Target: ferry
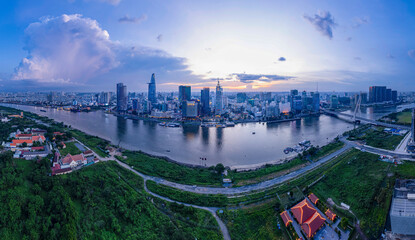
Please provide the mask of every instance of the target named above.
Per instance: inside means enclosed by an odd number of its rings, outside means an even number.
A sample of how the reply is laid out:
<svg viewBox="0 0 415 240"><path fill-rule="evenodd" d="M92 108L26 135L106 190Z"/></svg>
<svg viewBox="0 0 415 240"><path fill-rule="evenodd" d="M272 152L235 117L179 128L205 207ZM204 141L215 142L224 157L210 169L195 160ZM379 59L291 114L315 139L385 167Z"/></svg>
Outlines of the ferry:
<svg viewBox="0 0 415 240"><path fill-rule="evenodd" d="M41 109L40 111L42 112L46 112L46 110Z"/></svg>
<svg viewBox="0 0 415 240"><path fill-rule="evenodd" d="M167 124L167 127L174 127L172 128L180 127L180 124L176 123L171 123Z"/></svg>
<svg viewBox="0 0 415 240"><path fill-rule="evenodd" d="M164 122L162 122L157 125L161 126L166 126L166 123Z"/></svg>
<svg viewBox="0 0 415 240"><path fill-rule="evenodd" d="M312 143L308 140L304 140L300 142L299 141L298 145L306 147L309 147L311 144Z"/></svg>

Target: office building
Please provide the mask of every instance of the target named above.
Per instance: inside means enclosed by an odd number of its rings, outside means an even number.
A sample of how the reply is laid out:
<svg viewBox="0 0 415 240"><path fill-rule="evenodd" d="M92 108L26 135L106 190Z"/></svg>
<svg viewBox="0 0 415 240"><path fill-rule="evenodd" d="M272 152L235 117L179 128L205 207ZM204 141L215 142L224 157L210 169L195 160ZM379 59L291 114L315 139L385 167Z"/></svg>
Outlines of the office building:
<svg viewBox="0 0 415 240"><path fill-rule="evenodd" d="M361 100L361 104L367 104L368 98L368 97L367 93L360 93Z"/></svg>
<svg viewBox="0 0 415 240"><path fill-rule="evenodd" d="M396 90L392 90L391 93L391 101L394 103L398 102L397 101L397 95L398 95Z"/></svg>
<svg viewBox="0 0 415 240"><path fill-rule="evenodd" d="M127 93L127 87L122 83L118 83L117 86L117 111L121 112L127 110L127 104L128 100Z"/></svg>
<svg viewBox="0 0 415 240"><path fill-rule="evenodd" d="M339 104L338 97L337 95L332 95L330 101L330 106L333 110L334 109L338 108L338 102Z"/></svg>
<svg viewBox="0 0 415 240"><path fill-rule="evenodd" d="M219 80L218 83L216 87L216 91L215 106L215 114L217 115L221 115L223 112L223 90L221 86L220 85Z"/></svg>
<svg viewBox="0 0 415 240"><path fill-rule="evenodd" d="M153 73L151 77L151 80L149 84L148 82L148 99L151 103L155 104L156 102L157 104L156 91L155 74Z"/></svg>
<svg viewBox="0 0 415 240"><path fill-rule="evenodd" d="M320 111L320 96L319 92L315 92L312 96L313 102L312 106L313 104L312 110L313 108L313 112L317 112L316 113Z"/></svg>
<svg viewBox="0 0 415 240"><path fill-rule="evenodd" d="M196 101L183 101L182 114L183 117L190 118L194 118L198 116L198 105Z"/></svg>
<svg viewBox="0 0 415 240"><path fill-rule="evenodd" d="M180 87L179 85L179 102L188 101L192 100L191 99L191 86L185 86L181 85Z"/></svg>
<svg viewBox="0 0 415 240"><path fill-rule="evenodd" d="M201 105L201 109L202 115L209 115L210 113L210 107L209 102L210 104L210 98L209 94L210 92L210 88L206 87L201 90L201 102L200 100Z"/></svg>
<svg viewBox="0 0 415 240"><path fill-rule="evenodd" d="M134 111L138 111L139 109L139 103L138 99L133 99L132 102L132 110Z"/></svg>
<svg viewBox="0 0 415 240"><path fill-rule="evenodd" d="M386 86L371 86L369 89L369 102L372 103L380 103L386 101Z"/></svg>

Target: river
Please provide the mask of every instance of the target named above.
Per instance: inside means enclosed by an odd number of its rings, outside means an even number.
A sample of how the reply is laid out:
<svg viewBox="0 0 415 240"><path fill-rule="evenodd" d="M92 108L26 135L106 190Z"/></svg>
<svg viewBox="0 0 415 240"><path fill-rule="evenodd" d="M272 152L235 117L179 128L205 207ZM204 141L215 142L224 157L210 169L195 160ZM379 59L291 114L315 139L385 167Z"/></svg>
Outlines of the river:
<svg viewBox="0 0 415 240"><path fill-rule="evenodd" d="M282 152L287 147L291 147L305 139L310 140L313 145L324 145L345 131L352 129L353 125L342 120L324 115L304 118L296 121L269 124L255 123L248 123L238 124L234 127L220 128L204 128L197 126L186 126L178 128L171 128L159 126L156 122L126 119L109 114L102 111L84 112L77 113L54 109L22 105L2 104L0 105L12 107L46 116L55 120L66 124L92 135L109 140L114 144L132 150L140 150L151 154L168 157L179 162L191 164L211 166L221 162L226 166L242 168L257 166L267 163L276 163L290 156ZM362 110L362 117L376 119L391 112L401 110L406 107L391 107L383 109L367 108ZM41 109L47 111L42 113Z"/></svg>

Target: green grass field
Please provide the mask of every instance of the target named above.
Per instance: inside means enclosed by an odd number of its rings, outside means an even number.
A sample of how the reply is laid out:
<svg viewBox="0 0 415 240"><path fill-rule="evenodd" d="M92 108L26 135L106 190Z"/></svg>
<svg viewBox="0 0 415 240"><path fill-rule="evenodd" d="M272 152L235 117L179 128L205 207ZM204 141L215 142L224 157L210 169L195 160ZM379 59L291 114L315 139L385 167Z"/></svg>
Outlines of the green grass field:
<svg viewBox="0 0 415 240"><path fill-rule="evenodd" d="M371 239L376 239L380 234L383 229L386 220L394 182L394 178L387 177L387 173L393 165L384 162L378 161L378 156L368 153L355 150L347 154L347 160L342 162L330 171L326 173L326 177L311 188L314 193L325 201L329 198L333 199L335 203L339 205L343 202L351 206L351 210L355 213L360 221L361 227L366 235Z"/></svg>
<svg viewBox="0 0 415 240"><path fill-rule="evenodd" d="M66 148L60 149L59 151L62 157L66 156L67 154L76 155L82 153L75 144L75 142L67 142L66 144L65 142Z"/></svg>

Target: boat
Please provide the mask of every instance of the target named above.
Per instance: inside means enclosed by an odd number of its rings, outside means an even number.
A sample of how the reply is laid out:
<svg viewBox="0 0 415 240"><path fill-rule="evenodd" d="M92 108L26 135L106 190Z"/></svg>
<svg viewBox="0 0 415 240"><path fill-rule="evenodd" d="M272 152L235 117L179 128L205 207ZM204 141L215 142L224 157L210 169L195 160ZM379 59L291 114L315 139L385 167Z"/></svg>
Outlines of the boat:
<svg viewBox="0 0 415 240"><path fill-rule="evenodd" d="M301 147L302 146L307 147L311 145L311 142L308 140L304 140L298 143Z"/></svg>
<svg viewBox="0 0 415 240"><path fill-rule="evenodd" d="M46 110L41 109L40 111L42 112L46 112Z"/></svg>
<svg viewBox="0 0 415 240"><path fill-rule="evenodd" d="M221 124L216 124L216 128L225 128L226 126L227 125Z"/></svg>
<svg viewBox="0 0 415 240"><path fill-rule="evenodd" d="M288 147L283 150L285 154L287 154L293 152L293 148L289 147Z"/></svg>
<svg viewBox="0 0 415 240"><path fill-rule="evenodd" d="M252 132L252 134L257 134L254 132Z"/></svg>
<svg viewBox="0 0 415 240"><path fill-rule="evenodd" d="M233 122L227 122L225 123L226 127L234 127L235 125L235 123Z"/></svg>
<svg viewBox="0 0 415 240"><path fill-rule="evenodd" d="M170 123L166 126L169 127L174 127L172 128L180 127L180 124L176 123Z"/></svg>
<svg viewBox="0 0 415 240"><path fill-rule="evenodd" d="M157 125L161 126L166 126L166 123L164 122L162 122Z"/></svg>

